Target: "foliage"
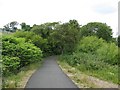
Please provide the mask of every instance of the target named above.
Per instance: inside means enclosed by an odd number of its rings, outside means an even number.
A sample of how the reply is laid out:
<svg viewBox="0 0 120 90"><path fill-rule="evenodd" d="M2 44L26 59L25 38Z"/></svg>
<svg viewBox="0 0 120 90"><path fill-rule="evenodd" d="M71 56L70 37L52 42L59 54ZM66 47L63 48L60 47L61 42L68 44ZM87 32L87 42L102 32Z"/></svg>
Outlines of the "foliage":
<svg viewBox="0 0 120 90"><path fill-rule="evenodd" d="M60 60L65 63L67 63L71 66L76 68L77 69L90 75L92 75L96 77L100 77L98 78L103 79L110 81L111 81L118 84L119 83L118 78L118 71L117 70L118 66L117 68L119 58L120 58L118 54L118 48L115 43L111 42L107 43L107 42L100 38L100 39L94 36L90 36L86 37L83 37L80 41L77 47L75 52L72 53L74 54L67 55L69 54L64 54L60 56L59 60Z"/></svg>
<svg viewBox="0 0 120 90"><path fill-rule="evenodd" d="M10 67L9 66L10 65L13 66L18 64L18 61L17 63L13 61L17 60L16 61L20 59L19 65L17 66L21 66L18 68L20 68L29 64L35 62L39 60L41 60L42 54L42 50L41 52L40 48L38 48L32 44L27 42L26 43L24 38L18 38L10 36L4 36L2 39L3 49L2 47L3 51L2 49L2 55L6 57L3 57L3 63L5 63L5 65L8 65L8 66L4 66L6 67ZM9 57L10 59L11 60L9 64L6 64L7 60L8 62L9 63ZM15 67L13 67L11 68L15 69Z"/></svg>
<svg viewBox="0 0 120 90"><path fill-rule="evenodd" d="M20 24L16 21L14 21L9 23L3 26L5 27L1 30L5 31L10 32L15 32L17 29L17 25Z"/></svg>
<svg viewBox="0 0 120 90"><path fill-rule="evenodd" d="M28 78L31 78L29 77L33 74L31 73L34 73L36 69L40 68L40 66L41 66L43 62L42 61L38 61L38 62L31 63L30 65L23 67L19 70L21 71L15 74L14 73L8 74L7 72L8 76L6 78L5 74L2 78L2 88L24 88L27 82L26 82Z"/></svg>
<svg viewBox="0 0 120 90"><path fill-rule="evenodd" d="M114 65L114 64L118 64L118 47L114 44L116 43L108 43L102 39L98 39L97 37L93 36L89 36L87 37L83 37L83 38L79 43L77 49L76 53L77 52L78 54L80 52L93 54L101 58L98 59L101 60L107 63Z"/></svg>
<svg viewBox="0 0 120 90"><path fill-rule="evenodd" d="M81 66L82 68L80 69L84 70L88 70L90 71L97 70L102 70L107 64L101 61L98 60L101 58L99 58L94 55L86 53L73 53L73 55L63 55L62 57L64 61L65 59L67 63L74 67L77 66L77 67Z"/></svg>
<svg viewBox="0 0 120 90"><path fill-rule="evenodd" d="M96 54L96 50L102 46L105 41L102 39L100 39L94 36L89 36L87 37L83 37L83 38L79 43L77 47L77 51L79 52L92 53L94 54L95 52Z"/></svg>
<svg viewBox="0 0 120 90"><path fill-rule="evenodd" d="M44 54L45 52L45 51L48 47L47 43L48 43L47 39L43 39L40 35L35 34L34 32L24 31L18 31L12 35L19 38L25 38L25 41L31 43L32 43L36 46L40 48L43 52Z"/></svg>
<svg viewBox="0 0 120 90"><path fill-rule="evenodd" d="M75 74L77 69L80 73L78 75L81 73L84 73L90 76L93 76L98 78L102 80L108 81L118 84L120 83L118 80L118 66L116 65L112 66L114 65L110 65L104 62L97 60L100 58L95 56L97 55L93 55L88 53L75 53L72 55L62 55L59 57L59 61L62 63L66 64L67 63L71 66L75 68L75 70L74 68L75 72L74 70ZM73 65L73 62L77 62L75 63ZM64 65L63 67L65 67ZM72 69L71 70L72 72Z"/></svg>
<svg viewBox="0 0 120 90"><path fill-rule="evenodd" d="M34 25L31 30L33 32L36 34L41 36L42 38L47 39L48 42L46 48L47 46L45 53L46 51L49 52L51 54L71 53L74 49L76 44L77 43L79 38L78 39L79 33L78 34L80 27L77 21L75 20L70 20L69 22L61 24L59 22L47 23L39 25Z"/></svg>
<svg viewBox="0 0 120 90"><path fill-rule="evenodd" d="M56 28L56 32L55 30L52 34L51 32L51 35L53 39L52 38L53 42L57 45L55 45L57 48L58 52L62 53L61 54L65 53L69 53L73 52L77 43L79 39L79 30L80 28L78 22L75 20L70 20L69 22L61 24L62 25L58 25Z"/></svg>
<svg viewBox="0 0 120 90"><path fill-rule="evenodd" d="M93 36L94 35L98 37L99 38L101 38L107 41L108 42L112 40L112 30L109 25L108 27L107 24L98 22L90 22L92 23L88 23L87 25L82 26L80 34L81 37L86 36Z"/></svg>
<svg viewBox="0 0 120 90"><path fill-rule="evenodd" d="M103 60L105 62L113 65L118 64L118 47L114 44L116 43L105 43L98 49L97 50L97 55L102 58L100 59Z"/></svg>
<svg viewBox="0 0 120 90"><path fill-rule="evenodd" d="M22 22L24 23L19 24L21 25L21 29L24 31L30 31L31 29L30 25L26 25L26 23Z"/></svg>
<svg viewBox="0 0 120 90"><path fill-rule="evenodd" d="M88 23L88 24L81 27L77 21L78 20L70 20L69 22L63 23L58 22L46 23L39 25L35 24L31 27L25 23L21 23L21 30L14 33L10 36L4 36L2 39L3 47L2 56L3 54L4 69L8 71L6 72L11 72L13 73L20 69L21 68L31 63L41 60L42 54L45 56L62 54L62 59L63 59L72 66L76 67L80 70L87 70L92 72L97 71L97 72L106 68L115 66L119 63L116 61L120 58L118 54L118 49L116 45L117 44L115 38L112 38L112 30L110 27L103 23L98 22L94 22ZM13 22L9 24L7 24L5 28L9 31L9 29L15 27L16 24ZM119 36L118 38L118 47L119 45ZM12 67L14 71L10 70Z"/></svg>
<svg viewBox="0 0 120 90"><path fill-rule="evenodd" d="M44 38L48 38L50 34L55 28L56 25L60 23L56 22L52 22L54 23L46 23L39 25L34 25L31 30L33 32L38 35L39 35Z"/></svg>
<svg viewBox="0 0 120 90"><path fill-rule="evenodd" d="M16 73L18 70L20 66L20 58L18 57L13 57L7 56L3 56L2 58L3 62L2 65L3 69L2 67L3 71L3 75L5 75L5 76L9 74L11 72L12 72Z"/></svg>

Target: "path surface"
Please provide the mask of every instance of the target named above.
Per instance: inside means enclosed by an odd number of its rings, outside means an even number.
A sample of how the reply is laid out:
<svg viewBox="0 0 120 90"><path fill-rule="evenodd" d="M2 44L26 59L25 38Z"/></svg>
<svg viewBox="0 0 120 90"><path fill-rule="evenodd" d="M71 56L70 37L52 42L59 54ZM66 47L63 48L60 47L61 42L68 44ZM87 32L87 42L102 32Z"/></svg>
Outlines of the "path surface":
<svg viewBox="0 0 120 90"><path fill-rule="evenodd" d="M28 81L26 87L27 88L78 88L67 76L61 69L57 63L57 57L55 56L51 56L47 58L46 58L42 66L43 67L39 67L41 68L35 72Z"/></svg>

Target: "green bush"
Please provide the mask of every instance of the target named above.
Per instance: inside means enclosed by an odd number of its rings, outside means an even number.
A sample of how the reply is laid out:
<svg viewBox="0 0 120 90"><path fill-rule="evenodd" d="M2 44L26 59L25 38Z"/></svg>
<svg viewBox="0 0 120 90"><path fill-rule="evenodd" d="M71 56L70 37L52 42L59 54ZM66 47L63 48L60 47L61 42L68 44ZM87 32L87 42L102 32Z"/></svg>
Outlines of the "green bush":
<svg viewBox="0 0 120 90"><path fill-rule="evenodd" d="M35 62L39 60L41 60L42 55L42 51L38 48L32 44L28 43L23 43L25 44L21 44L17 45L17 50L16 54L21 60L21 64L20 62L21 66L24 66L30 63ZM17 52L18 52L18 53L17 54Z"/></svg>
<svg viewBox="0 0 120 90"><path fill-rule="evenodd" d="M48 47L47 43L48 45L48 43L47 39L43 39L40 35L35 34L34 32L26 31L19 31L13 34L13 36L20 38L25 38L25 41L31 43L32 43L36 46L40 48L43 52L43 54Z"/></svg>
<svg viewBox="0 0 120 90"><path fill-rule="evenodd" d="M12 67L10 67L14 69L13 70L17 68L15 67L12 66L17 65L15 64L17 63L13 61L17 59L17 60L20 59L19 63L18 67L19 65L19 69L20 68L29 64L35 62L39 60L41 60L42 56L42 51L33 44L27 42L26 43L24 38L18 38L10 36L5 36L4 38L3 36L2 43L3 47L2 50L3 48L2 52L3 58L3 63L5 63L5 68L10 66L8 65L11 65ZM7 60L8 62L8 64L6 64ZM7 70L10 71L11 73L11 70Z"/></svg>
<svg viewBox="0 0 120 90"><path fill-rule="evenodd" d="M91 54L93 54L95 57L92 59L96 58L100 58L96 60L103 61L106 63L113 65L118 64L118 48L115 43L108 43L102 39L100 39L94 36L87 36L89 37L84 37L80 42L77 48L76 52L78 53L82 52L80 53L88 53L88 55ZM87 58L88 59L91 57Z"/></svg>
<svg viewBox="0 0 120 90"><path fill-rule="evenodd" d="M89 37L84 37L80 42L78 45L77 50L79 52L91 53L95 54L93 53L96 53L96 50L100 47L102 46L105 41L102 39L98 39L97 37L93 36L87 36Z"/></svg>
<svg viewBox="0 0 120 90"><path fill-rule="evenodd" d="M5 76L9 73L11 72L16 73L17 72L19 67L20 67L20 58L16 57L2 56L2 61L3 59L2 65L3 75L5 75Z"/></svg>
<svg viewBox="0 0 120 90"><path fill-rule="evenodd" d="M100 59L103 60L105 62L113 65L118 64L118 47L114 44L116 43L105 43L98 49L97 50L97 55L102 58Z"/></svg>

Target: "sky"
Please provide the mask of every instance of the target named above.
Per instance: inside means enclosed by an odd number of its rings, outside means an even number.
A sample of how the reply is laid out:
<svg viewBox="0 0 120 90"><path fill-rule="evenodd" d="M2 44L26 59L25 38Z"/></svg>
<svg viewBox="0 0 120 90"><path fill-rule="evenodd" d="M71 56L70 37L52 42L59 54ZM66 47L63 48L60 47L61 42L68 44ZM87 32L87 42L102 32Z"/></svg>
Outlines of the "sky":
<svg viewBox="0 0 120 90"><path fill-rule="evenodd" d="M30 25L37 24L39 25L40 24L48 22L56 22L54 21L68 22L69 20L76 19L79 23L80 25L84 25L90 22L100 22L105 23L112 28L113 32L113 36L116 37L118 32L118 4L119 0L0 0L0 27L2 27L8 23L14 21L16 21L20 23L24 22Z"/></svg>

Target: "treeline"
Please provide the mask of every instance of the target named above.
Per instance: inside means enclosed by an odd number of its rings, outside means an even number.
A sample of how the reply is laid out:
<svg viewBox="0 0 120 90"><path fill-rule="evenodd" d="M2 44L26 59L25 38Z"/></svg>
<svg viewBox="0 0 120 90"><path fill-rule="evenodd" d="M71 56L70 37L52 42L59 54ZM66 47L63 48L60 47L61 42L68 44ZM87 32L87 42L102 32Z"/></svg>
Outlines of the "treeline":
<svg viewBox="0 0 120 90"><path fill-rule="evenodd" d="M120 46L119 38L117 39L112 37L112 29L107 24L98 22L91 22L86 25L82 26L76 21L78 20L71 20L68 22L64 23L56 22L46 23L38 25L34 24L33 26L28 25L25 23L21 23L21 29L17 29L17 27L18 23L16 21L9 23L2 28L3 32L11 32L10 35L6 35L2 37L3 49L2 53L3 59L3 71L5 75L9 72L15 73L13 72L18 71L19 71L20 68L30 64L36 61L41 60L42 57L45 57L51 55L63 55L61 56L67 55L66 60L70 65L75 66L79 66L81 65L87 67L85 68L90 67L92 69L96 69L98 70L104 66L103 64L116 65L118 64L118 53L118 46Z"/></svg>

